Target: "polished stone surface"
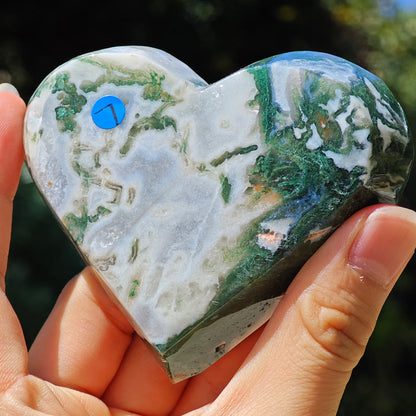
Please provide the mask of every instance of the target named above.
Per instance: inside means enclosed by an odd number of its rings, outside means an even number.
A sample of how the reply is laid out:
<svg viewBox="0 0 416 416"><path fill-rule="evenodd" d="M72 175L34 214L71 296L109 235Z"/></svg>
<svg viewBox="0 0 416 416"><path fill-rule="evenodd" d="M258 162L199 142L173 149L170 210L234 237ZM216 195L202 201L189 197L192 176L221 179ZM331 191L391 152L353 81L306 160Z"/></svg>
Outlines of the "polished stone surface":
<svg viewBox="0 0 416 416"><path fill-rule="evenodd" d="M251 65L212 85L208 85L188 67L163 51L142 47L118 47L87 54L69 61L50 74L37 89L28 106L25 128L25 147L28 166L40 191L88 264L93 265L138 332L156 351L171 378L178 381L204 370L267 320L296 272L338 225L359 208L375 202L395 203L408 176L412 155L412 147L403 111L383 82L373 75L346 61L326 54L299 52L279 55Z"/></svg>

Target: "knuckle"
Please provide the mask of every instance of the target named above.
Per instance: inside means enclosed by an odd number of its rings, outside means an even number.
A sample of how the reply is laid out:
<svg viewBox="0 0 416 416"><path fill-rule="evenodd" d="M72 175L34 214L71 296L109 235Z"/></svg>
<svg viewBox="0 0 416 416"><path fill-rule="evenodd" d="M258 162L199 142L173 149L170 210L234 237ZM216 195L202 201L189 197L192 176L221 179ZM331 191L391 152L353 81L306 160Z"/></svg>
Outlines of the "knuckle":
<svg viewBox="0 0 416 416"><path fill-rule="evenodd" d="M370 335L372 331L372 327L369 322L361 318L362 307L355 298L347 293L331 293L321 289L308 291L300 297L297 303L298 312L305 330L312 340L307 349L312 353L334 366L336 370L351 371L363 354Z"/></svg>

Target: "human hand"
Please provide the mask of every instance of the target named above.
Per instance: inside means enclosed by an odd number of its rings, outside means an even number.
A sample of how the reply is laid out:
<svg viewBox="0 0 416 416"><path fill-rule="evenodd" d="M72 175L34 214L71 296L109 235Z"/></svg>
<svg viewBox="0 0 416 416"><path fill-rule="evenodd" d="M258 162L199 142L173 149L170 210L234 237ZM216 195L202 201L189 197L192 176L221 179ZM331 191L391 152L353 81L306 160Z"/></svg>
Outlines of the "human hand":
<svg viewBox="0 0 416 416"><path fill-rule="evenodd" d="M98 283L91 268L86 269L66 286L28 354L19 322L4 293L4 280L10 236L12 205L23 158L22 127L25 108L22 100L12 93L0 91L0 382L0 415L58 415L75 416L181 415L187 412L189 416L298 415L335 415L352 370L362 355L375 324L382 305L416 247L416 214L410 210L391 206L369 207L356 214L342 225L302 269L291 285L269 323L248 338L203 373L177 384L172 384L150 352Z"/></svg>

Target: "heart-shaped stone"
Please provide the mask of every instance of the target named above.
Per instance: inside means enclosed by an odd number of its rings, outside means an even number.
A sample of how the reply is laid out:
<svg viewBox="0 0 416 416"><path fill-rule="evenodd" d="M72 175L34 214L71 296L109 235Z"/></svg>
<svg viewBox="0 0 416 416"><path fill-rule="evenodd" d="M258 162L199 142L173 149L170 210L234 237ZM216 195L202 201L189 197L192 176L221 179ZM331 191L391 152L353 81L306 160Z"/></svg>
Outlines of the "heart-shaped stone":
<svg viewBox="0 0 416 416"><path fill-rule="evenodd" d="M31 99L26 115L25 140L27 163L40 191L88 264L94 265L106 287L130 319L138 333L152 346L172 379L178 381L204 370L267 320L296 272L338 225L359 208L377 202L394 203L409 173L412 155L412 148L403 111L383 82L372 74L342 59L325 54L306 52L283 54L254 64L212 85L208 85L182 62L159 50L141 47L118 47L83 55L64 64L46 78Z"/></svg>

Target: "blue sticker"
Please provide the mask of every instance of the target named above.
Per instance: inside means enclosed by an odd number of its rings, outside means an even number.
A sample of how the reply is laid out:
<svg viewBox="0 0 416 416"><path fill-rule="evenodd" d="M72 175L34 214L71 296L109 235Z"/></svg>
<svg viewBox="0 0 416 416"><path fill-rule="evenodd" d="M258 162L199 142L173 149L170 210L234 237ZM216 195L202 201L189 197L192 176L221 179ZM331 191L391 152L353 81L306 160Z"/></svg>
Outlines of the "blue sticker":
<svg viewBox="0 0 416 416"><path fill-rule="evenodd" d="M125 115L125 108L124 104L118 97L109 95L110 96L105 96L97 100L92 109L91 115L94 122L97 126L103 129L111 129L118 126L123 120Z"/></svg>

